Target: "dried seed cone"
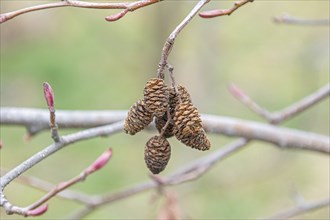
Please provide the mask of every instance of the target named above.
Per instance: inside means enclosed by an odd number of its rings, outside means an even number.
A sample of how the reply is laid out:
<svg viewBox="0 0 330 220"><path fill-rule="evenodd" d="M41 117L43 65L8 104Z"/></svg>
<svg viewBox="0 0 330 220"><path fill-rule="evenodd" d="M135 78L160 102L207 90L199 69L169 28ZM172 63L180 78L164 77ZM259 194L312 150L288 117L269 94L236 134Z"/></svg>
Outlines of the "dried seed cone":
<svg viewBox="0 0 330 220"><path fill-rule="evenodd" d="M147 82L145 87L144 90L144 101L147 109L151 112L157 117L160 117L167 111L169 99L169 90L163 79L156 78L152 78Z"/></svg>
<svg viewBox="0 0 330 220"><path fill-rule="evenodd" d="M207 138L205 131L203 130L202 123L200 116L196 107L190 102L185 102L178 105L175 110L174 118L173 118L175 125L175 134L176 138L186 145L199 150L208 150L210 147L210 142Z"/></svg>
<svg viewBox="0 0 330 220"><path fill-rule="evenodd" d="M153 118L153 117L152 113L147 110L146 108L143 100L139 100L132 106L131 107L125 120L124 129L126 133L133 135L142 130L149 124L150 124Z"/></svg>
<svg viewBox="0 0 330 220"><path fill-rule="evenodd" d="M174 117L173 119L175 123L176 131L176 135L179 140L182 138L190 135L199 133L202 128L202 122L198 111L196 107L191 103L183 102L185 103L181 103L176 107Z"/></svg>
<svg viewBox="0 0 330 220"><path fill-rule="evenodd" d="M157 129L159 133L161 133L164 126L166 125L168 117L166 112L162 117L156 117L155 120L155 124ZM163 134L163 135L165 138L169 138L173 136L174 136L174 123L173 119L170 119L170 121Z"/></svg>
<svg viewBox="0 0 330 220"><path fill-rule="evenodd" d="M188 91L184 86L180 85L177 86L177 87L179 95L180 95L181 101L182 102L191 102L191 97Z"/></svg>
<svg viewBox="0 0 330 220"><path fill-rule="evenodd" d="M153 174L157 174L164 170L170 158L171 154L171 148L169 142L164 137L160 136L152 136L154 137L150 138L148 142L146 143L144 155L145 162L148 168Z"/></svg>
<svg viewBox="0 0 330 220"><path fill-rule="evenodd" d="M202 151L209 150L211 146L211 144L206 135L205 131L203 130L202 130L197 134L193 134L189 136L185 137L183 137L180 141L186 145L191 147L195 149L202 150Z"/></svg>
<svg viewBox="0 0 330 220"><path fill-rule="evenodd" d="M163 134L165 138L169 138L173 136L174 136L174 123L173 119L176 105L179 103L179 95L176 93L174 88L172 86L169 90L169 103L170 117L170 121ZM155 123L156 127L160 134L162 132L162 128L166 125L168 119L167 112L166 112L160 117L156 117L155 119Z"/></svg>

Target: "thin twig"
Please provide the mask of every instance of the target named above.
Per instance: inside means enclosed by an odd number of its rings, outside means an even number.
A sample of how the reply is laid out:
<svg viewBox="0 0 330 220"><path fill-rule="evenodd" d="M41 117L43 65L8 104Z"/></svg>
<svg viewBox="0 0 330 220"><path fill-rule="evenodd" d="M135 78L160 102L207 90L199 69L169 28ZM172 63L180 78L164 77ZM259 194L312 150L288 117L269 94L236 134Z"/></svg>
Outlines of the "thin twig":
<svg viewBox="0 0 330 220"><path fill-rule="evenodd" d="M98 3L90 2L75 0L66 0L64 1L60 1L58 2L39 5L29 7L10 12L4 13L0 15L0 23L2 23L14 18L17 16L27 13L35 11L61 7L77 7L82 8L105 9L125 9L123 10L127 12L123 15L122 16L123 11L119 13L114 16L107 17L106 20L110 21L114 21L114 19L111 20L111 17L123 17L128 11L134 11L138 9L161 1L163 0L143 0L132 2L127 2L105 3ZM121 16L118 16L118 14L121 14ZM120 18L116 19L117 20Z"/></svg>
<svg viewBox="0 0 330 220"><path fill-rule="evenodd" d="M326 200L322 200L313 202L305 202L303 206L292 207L292 208L282 211L276 214L269 217L263 218L261 219L268 220L274 220L287 219L312 211L323 208L330 205L330 199L324 199Z"/></svg>
<svg viewBox="0 0 330 220"><path fill-rule="evenodd" d="M193 18L204 5L206 4L211 0L200 0L195 6L189 13L182 21L172 32L167 39L164 45L162 50L160 62L159 61L157 72L157 77L160 78L164 79L164 70L167 64L168 57L171 52L172 49L177 36L178 36L181 31L188 25Z"/></svg>
<svg viewBox="0 0 330 220"><path fill-rule="evenodd" d="M124 121L120 121L110 125L102 126L96 128L92 128L82 131L67 135L62 137L60 142L54 143L44 149L31 157L10 171L0 178L1 188L2 190L7 185L13 180L26 171L46 158L64 147L76 142L100 136L105 136L113 134L122 131Z"/></svg>
<svg viewBox="0 0 330 220"><path fill-rule="evenodd" d="M50 123L49 123L51 131L51 135L52 139L56 142L60 142L60 137L58 131L58 127L56 123L55 106L55 98L53 90L49 83L45 82L44 82L43 86L44 90L44 96L46 100L47 105L49 110L50 116Z"/></svg>
<svg viewBox="0 0 330 220"><path fill-rule="evenodd" d="M287 107L282 110L272 113L272 118L271 122L274 124L278 124L278 123L291 118L302 112L321 101L326 98L329 97L330 93L330 84L328 84L313 93L294 103Z"/></svg>
<svg viewBox="0 0 330 220"><path fill-rule="evenodd" d="M290 15L286 14L283 15L279 16L278 16L274 18L274 22L280 24L289 24L294 25L313 26L329 26L330 24L330 20L329 18L325 19L305 19L294 17Z"/></svg>
<svg viewBox="0 0 330 220"><path fill-rule="evenodd" d="M86 169L79 175L67 181L61 183L56 186L45 195L39 200L36 202L27 207L28 211L36 208L43 204L62 191L79 182L83 181L91 174L105 166L109 160L112 154L112 151L113 150L109 149L103 153L93 164Z"/></svg>
<svg viewBox="0 0 330 220"><path fill-rule="evenodd" d="M19 207L11 204L4 196L1 191L1 197L3 198L1 202L1 206L3 206L8 214L17 214L25 216L32 216L41 215L48 210L48 205L42 205L46 202L55 196L59 193L71 186L77 183L85 180L89 175L102 168L106 165L110 158L112 154L112 150L108 149L99 157L87 168L79 175L67 181L61 183L56 186L40 199L34 203L26 207Z"/></svg>
<svg viewBox="0 0 330 220"><path fill-rule="evenodd" d="M289 119L293 117L321 101L329 96L330 92L330 84L326 85L315 92L292 104L282 110L275 112L271 112L261 107L246 94L243 90L232 84L229 88L230 92L240 101L254 112L268 121L273 124L278 124L283 121Z"/></svg>
<svg viewBox="0 0 330 220"><path fill-rule="evenodd" d="M330 150L330 145L328 136L298 130L289 128L276 127L262 123L235 118L221 116L202 114L201 117L203 122L203 126L206 132L210 133L226 135L232 137L243 137L272 143L283 148L304 149L328 154ZM77 111L57 110L57 122L60 128L80 128L93 127L111 123L118 121L124 120L127 114L127 110L117 111ZM48 111L38 109L16 108L7 108L3 107L0 112L0 123L9 125L10 124L22 125L28 127L32 127L36 126L43 127L48 127ZM147 129L154 129L153 125Z"/></svg>
<svg viewBox="0 0 330 220"><path fill-rule="evenodd" d="M161 183L163 187L170 185L176 185L184 183L200 177L208 171L212 166L235 153L244 147L248 142L246 139L242 138L227 145L212 153L208 155L198 159L185 166L180 168L165 176L161 177ZM99 208L110 203L115 202L146 191L152 189L159 188L159 183L153 180L149 180L149 181L137 184L131 187L122 190L115 193L111 193L104 195L94 196L92 201L95 201L93 207L89 206L84 207L79 210L71 215L68 219L80 219L86 216L95 210L95 208Z"/></svg>
<svg viewBox="0 0 330 220"><path fill-rule="evenodd" d="M46 181L33 176L26 175L22 175L17 178L16 179L17 182L36 189L40 190L44 192L48 192L55 188L57 186L53 184ZM65 189L67 190L62 191L57 194L58 197L69 200L78 202L79 203L87 205L92 204L91 202L90 195L84 193L69 189ZM4 173L9 171L1 167L1 173Z"/></svg>
<svg viewBox="0 0 330 220"><path fill-rule="evenodd" d="M212 18L227 15L229 16L230 15L239 8L246 4L250 2L252 3L255 0L242 0L235 2L233 7L229 9L219 9L206 11L199 13L199 16L203 18Z"/></svg>

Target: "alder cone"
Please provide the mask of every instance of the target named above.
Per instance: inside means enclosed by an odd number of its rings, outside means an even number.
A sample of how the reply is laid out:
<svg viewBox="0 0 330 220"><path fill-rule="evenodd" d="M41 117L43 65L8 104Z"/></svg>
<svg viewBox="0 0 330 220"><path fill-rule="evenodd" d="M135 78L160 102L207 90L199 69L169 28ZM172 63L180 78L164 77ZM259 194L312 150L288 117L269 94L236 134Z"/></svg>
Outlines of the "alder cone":
<svg viewBox="0 0 330 220"><path fill-rule="evenodd" d="M144 90L144 101L147 109L151 112L157 117L160 117L167 111L169 99L169 90L163 79L157 78L152 78L147 82L145 87Z"/></svg>
<svg viewBox="0 0 330 220"><path fill-rule="evenodd" d="M150 138L148 142L146 143L144 155L145 162L148 168L153 174L157 174L164 170L170 158L171 154L171 148L169 142L162 136L152 136L154 137Z"/></svg>
<svg viewBox="0 0 330 220"><path fill-rule="evenodd" d="M190 135L199 133L202 128L202 122L199 113L197 109L192 103L184 102L185 103L181 103L176 107L174 117L173 119L175 124L177 138L180 140L181 137L184 137Z"/></svg>
<svg viewBox="0 0 330 220"><path fill-rule="evenodd" d="M180 85L177 86L177 87L179 95L180 95L181 101L182 102L191 102L191 97L188 91L184 86Z"/></svg>
<svg viewBox="0 0 330 220"><path fill-rule="evenodd" d="M198 111L196 107L190 102L184 102L177 105L173 119L175 124L175 134L176 138L186 145L199 150L208 150L210 147L210 142L207 138L206 134L202 126L202 122Z"/></svg>
<svg viewBox="0 0 330 220"><path fill-rule="evenodd" d="M198 134L194 134L184 137L181 138L180 141L187 146L189 146L195 149L202 150L202 151L209 150L211 146L211 144L206 135L205 131L202 129Z"/></svg>
<svg viewBox="0 0 330 220"><path fill-rule="evenodd" d="M169 138L173 136L174 136L174 128L175 128L173 119L176 105L179 103L179 95L176 93L174 88L172 87L170 88L169 89L169 103L170 117L170 121L163 134L165 138ZM155 124L158 131L160 133L162 132L162 128L166 125L168 119L167 112L166 112L160 117L156 117L155 120Z"/></svg>
<svg viewBox="0 0 330 220"><path fill-rule="evenodd" d="M167 114L166 112L162 117L156 117L155 120L155 124L157 129L159 133L161 133L163 128L166 124L168 119ZM174 132L175 126L174 122L172 118L170 118L170 121L163 134L164 137L166 138L170 138L174 136Z"/></svg>
<svg viewBox="0 0 330 220"><path fill-rule="evenodd" d="M145 104L143 100L139 100L135 103L131 107L125 120L124 129L126 133L133 135L142 130L148 125L150 124L153 118L153 117L152 113L147 110L145 106Z"/></svg>

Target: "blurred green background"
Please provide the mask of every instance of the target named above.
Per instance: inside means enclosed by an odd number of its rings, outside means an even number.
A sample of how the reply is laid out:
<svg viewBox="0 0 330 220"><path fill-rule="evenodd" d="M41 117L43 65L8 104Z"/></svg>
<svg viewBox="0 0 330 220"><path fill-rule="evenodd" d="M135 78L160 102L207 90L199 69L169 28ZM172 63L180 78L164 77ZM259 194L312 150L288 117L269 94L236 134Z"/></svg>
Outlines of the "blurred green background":
<svg viewBox="0 0 330 220"><path fill-rule="evenodd" d="M118 11L71 8L61 8L30 13L16 18L1 25L1 106L45 108L42 86L43 81L50 82L55 92L57 109L127 109L138 99L142 98L142 89L146 81L155 75L162 47L169 34L191 9L197 1L165 1L127 14L122 20L111 23L104 21L104 17ZM309 94L329 82L329 27L317 27L282 25L272 23L272 18L286 12L297 17L310 18L329 18L329 1L257 1L243 7L230 16L211 19L196 18L182 32L175 43L168 62L175 67L176 82L185 85L190 92L194 103L202 113L222 115L264 122L230 95L227 88L230 83L235 83L263 106L272 111L278 110ZM329 197L329 156L305 151L282 150L267 143L253 142L248 147L215 166L212 170L198 180L169 188L176 193L185 219L251 219L269 215L295 205L291 195L294 187L310 202ZM99 138L77 143L57 153L31 169L26 173L54 183L64 181L78 174L108 147L113 147L113 158L105 168L89 177L84 183L78 184L71 188L91 194L100 194L118 190L149 179L143 158L144 144L154 133L142 132L134 136L129 136L122 133L105 138ZM53 142L48 131L39 134L26 143L23 138L27 131L23 127L1 126L1 136L4 146L1 150L1 167L10 169ZM151 198L156 192L150 191L106 206L92 213L86 219L155 219L164 201L151 202ZM286 122L282 126L329 135L329 99ZM174 139L169 139L172 146L172 156L167 168L162 174L166 174L198 158L217 150L234 139L219 135L210 135L212 149L208 152L199 152L186 147ZM16 205L25 206L40 198L44 193L15 182L7 187L5 191L8 199ZM50 219L63 218L81 205L59 198L50 200L48 213L35 219ZM46 2L42 1L1 1L1 13ZM329 219L329 207L303 215L295 219ZM213 1L203 9L227 8L232 6L233 2ZM20 215L7 216L1 208L1 219L21 219ZM60 130L61 134L71 133L75 130Z"/></svg>

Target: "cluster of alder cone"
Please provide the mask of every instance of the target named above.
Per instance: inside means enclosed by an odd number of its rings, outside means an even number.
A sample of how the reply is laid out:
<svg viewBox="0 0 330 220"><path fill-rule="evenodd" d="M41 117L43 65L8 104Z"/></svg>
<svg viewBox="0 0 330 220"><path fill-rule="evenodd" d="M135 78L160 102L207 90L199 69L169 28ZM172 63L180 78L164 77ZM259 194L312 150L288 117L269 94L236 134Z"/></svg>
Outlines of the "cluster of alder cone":
<svg viewBox="0 0 330 220"><path fill-rule="evenodd" d="M155 118L155 124L159 134L150 138L146 144L145 148L144 157L147 166L153 174L157 174L164 170L170 158L171 152L171 148L167 138L174 136L184 144L198 150L208 150L211 145L202 126L200 115L196 107L192 104L190 95L188 91L185 87L178 85L177 88L167 86L163 79L159 78L152 78L147 82L143 92L144 96L144 100L138 100L130 109L126 118L124 128L126 133L133 135L142 130L152 122L153 118Z"/></svg>

